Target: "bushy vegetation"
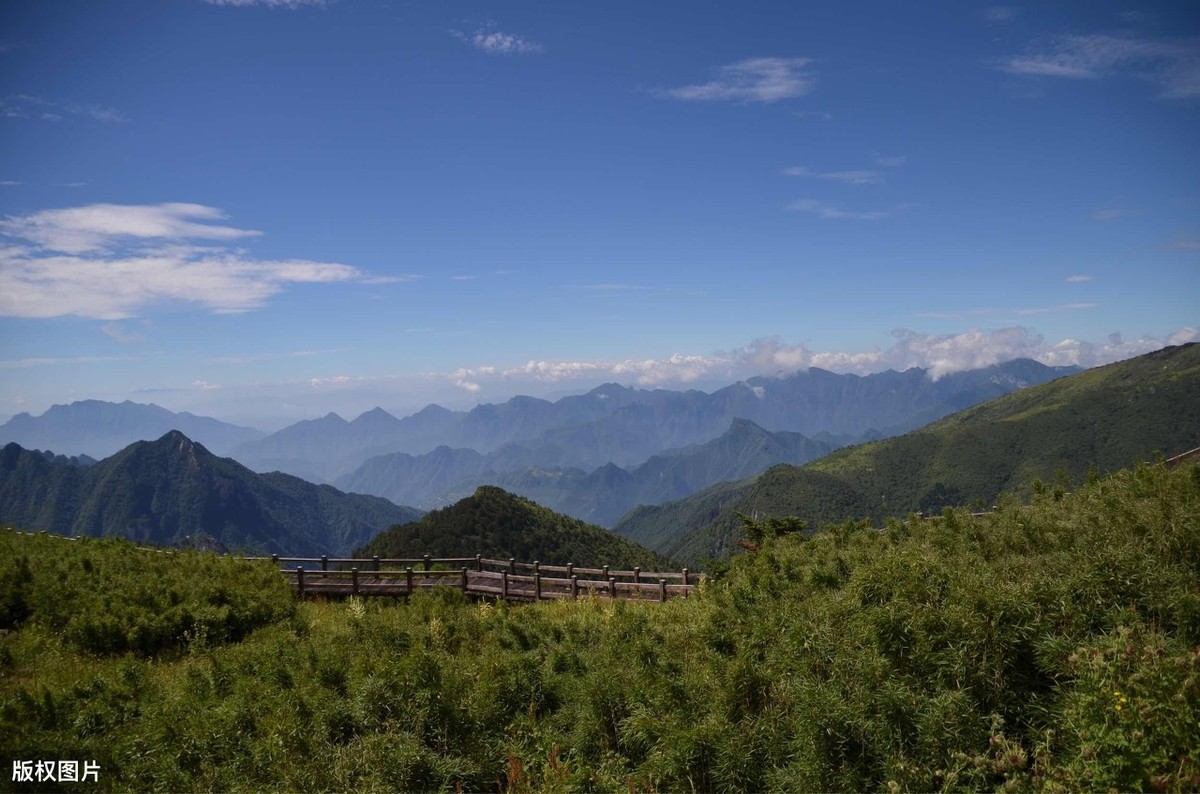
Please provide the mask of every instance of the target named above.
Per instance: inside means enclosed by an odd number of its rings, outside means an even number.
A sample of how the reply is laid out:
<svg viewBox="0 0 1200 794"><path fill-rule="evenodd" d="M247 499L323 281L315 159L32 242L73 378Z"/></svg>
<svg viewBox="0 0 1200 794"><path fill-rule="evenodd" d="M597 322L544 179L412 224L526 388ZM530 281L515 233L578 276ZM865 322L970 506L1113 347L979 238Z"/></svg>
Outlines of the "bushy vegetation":
<svg viewBox="0 0 1200 794"><path fill-rule="evenodd" d="M469 602L454 591L427 593L401 605L381 601L298 604L269 582L239 581L230 594L280 606L241 642L193 642L149 656L84 649L31 598L19 629L0 639L0 752L11 758L96 758L102 764L101 787L142 790L688 790L755 791L916 789L1195 790L1200 783L1200 467L1142 466L1074 489L1042 488L1027 506L1008 496L997 514L977 518L953 509L932 520L891 521L883 531L848 522L807 538L778 524L760 526L760 551L737 558L695 597L662 605L590 600L521 606ZM4 581L28 580L19 560L27 557L36 593L46 544L58 544L52 577L83 577L75 558L102 547L48 538L6 538ZM194 559L126 549L130 569ZM166 576L137 580L150 589L181 586ZM179 603L196 603L206 591L198 584Z"/></svg>

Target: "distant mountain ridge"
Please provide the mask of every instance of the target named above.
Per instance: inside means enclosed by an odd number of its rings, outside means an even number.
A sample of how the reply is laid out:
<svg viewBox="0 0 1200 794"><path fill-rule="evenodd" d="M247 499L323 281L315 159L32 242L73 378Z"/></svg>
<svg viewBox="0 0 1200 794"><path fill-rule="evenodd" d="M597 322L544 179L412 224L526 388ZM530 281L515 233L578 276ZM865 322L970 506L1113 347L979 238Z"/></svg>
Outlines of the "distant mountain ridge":
<svg viewBox="0 0 1200 794"><path fill-rule="evenodd" d="M394 452L420 456L442 446L487 454L509 444L531 451L537 461L525 465L574 467L587 471L606 465L633 466L667 450L710 441L726 431L734 419L748 419L768 431L798 432L812 438L824 432L856 441L866 435L893 435L987 399L1075 372L1078 368L1056 368L1021 359L986 368L950 374L934 381L922 368L865 375L841 375L814 368L779 378L755 377L709 393L698 391L643 390L611 384L552 402L522 395L500 404L485 404L461 413L434 406L399 420L379 407L349 422L336 414L295 424L261 439L242 444L233 454L250 467L260 471L278 469L319 481L333 481L354 471L369 458Z"/></svg>
<svg viewBox="0 0 1200 794"><path fill-rule="evenodd" d="M499 453L484 455L468 450L453 450L443 447L425 456L413 457L401 453L373 458L352 474L337 481L338 488L372 494L430 509L462 499L480 485L495 485L570 516L603 526L610 526L638 504L656 504L688 495L716 482L750 476L778 463L802 464L829 453L836 447L827 441L813 441L798 433L770 433L749 420L735 419L725 433L709 442L662 453L635 467L622 468L610 463L588 472L574 467L543 468L535 464L506 471L499 466L520 463Z"/></svg>
<svg viewBox="0 0 1200 794"><path fill-rule="evenodd" d="M210 417L198 416L187 412L175 413L154 404L140 404L129 401L114 403L95 400L84 400L65 405L55 405L36 418L26 413L18 414L0 427L0 444L14 442L26 448L50 449L65 455L86 455L96 459L107 457L137 441L157 439L171 430L178 430L201 443L218 455L228 455L235 447L264 436L260 430L225 423Z"/></svg>
<svg viewBox="0 0 1200 794"><path fill-rule="evenodd" d="M82 466L10 443L0 450L0 520L27 528L69 535L116 535L143 542L309 556L324 554L344 555L390 525L410 521L422 515L420 510L396 505L377 497L346 493L279 473L258 475L231 459L217 457L176 430L154 441L136 443L91 466Z"/></svg>
<svg viewBox="0 0 1200 794"><path fill-rule="evenodd" d="M761 517L795 515L807 521L812 529L822 522L864 518L877 520L918 510L934 513L949 505L991 504L999 492L1025 488L1037 478L1051 483L1060 469L1078 482L1091 466L1103 473L1123 468L1156 452L1182 451L1200 445L1200 344L1173 347L1012 393L962 411L902 436L839 450L802 467L776 466L753 478L714 485L676 502L636 508L613 529L644 545L689 563L730 553L740 530L739 513Z"/></svg>

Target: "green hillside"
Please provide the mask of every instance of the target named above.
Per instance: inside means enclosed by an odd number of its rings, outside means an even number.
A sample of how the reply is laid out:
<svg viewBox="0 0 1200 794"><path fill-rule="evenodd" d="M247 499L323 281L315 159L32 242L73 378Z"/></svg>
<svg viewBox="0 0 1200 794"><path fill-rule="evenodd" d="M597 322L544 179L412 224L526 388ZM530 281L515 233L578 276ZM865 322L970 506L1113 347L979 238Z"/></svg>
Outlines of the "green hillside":
<svg viewBox="0 0 1200 794"><path fill-rule="evenodd" d="M776 466L754 479L731 486L717 486L676 503L636 509L613 528L619 533L686 563L730 553L741 528L738 514L765 516L797 515L813 526L849 516L877 521L915 511L938 512L947 506L990 506L1003 490L1025 492L1036 479L1051 483L1060 475L1079 483L1092 468L1103 474L1151 457L1157 452L1172 453L1200 446L1200 344L1175 347L1024 389L947 417L906 435L840 450L803 467Z"/></svg>
<svg viewBox="0 0 1200 794"><path fill-rule="evenodd" d="M70 535L113 536L166 545L249 550L287 555L346 554L386 526L418 517L421 512L377 497L343 493L329 486L318 486L281 473L258 475L231 459L217 457L176 430L153 442L137 442L99 463L85 467L49 459L11 443L0 450L0 519L20 526Z"/></svg>
<svg viewBox="0 0 1200 794"><path fill-rule="evenodd" d="M482 486L472 495L446 508L428 513L417 521L389 528L356 552L354 556L411 557L429 554L436 556L468 556L476 554L503 559L512 558L561 565L569 562L584 566L608 565L627 570L637 566L653 571L674 566L664 558L607 530L552 511L526 499L492 486Z"/></svg>
<svg viewBox="0 0 1200 794"><path fill-rule="evenodd" d="M589 598L519 606L473 602L449 588L400 601L296 602L284 578L266 562L246 562L198 552L154 553L121 541L0 534L0 755L11 759L90 758L100 765L99 782L26 787L59 791L1048 791L1195 791L1200 783L1200 466L1142 465L1060 495L1048 491L1026 505L1004 496L1000 512L976 518L961 510L929 521L889 521L884 531L849 522L814 535L771 538L689 598L658 605Z"/></svg>

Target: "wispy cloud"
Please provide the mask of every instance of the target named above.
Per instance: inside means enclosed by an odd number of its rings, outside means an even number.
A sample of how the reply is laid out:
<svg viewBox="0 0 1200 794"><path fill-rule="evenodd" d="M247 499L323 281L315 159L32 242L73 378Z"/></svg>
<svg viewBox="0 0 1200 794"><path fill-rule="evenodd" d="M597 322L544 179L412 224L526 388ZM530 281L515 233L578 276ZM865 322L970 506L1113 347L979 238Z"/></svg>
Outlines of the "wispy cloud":
<svg viewBox="0 0 1200 794"><path fill-rule="evenodd" d="M13 180L4 180L0 182L0 186L19 186L23 184L22 182Z"/></svg>
<svg viewBox="0 0 1200 794"><path fill-rule="evenodd" d="M1098 306L1094 303L1067 303L1049 306L1018 308L1013 310L1014 313L1020 315L1032 315L1091 309Z"/></svg>
<svg viewBox="0 0 1200 794"><path fill-rule="evenodd" d="M853 185L880 184L883 180L883 176L879 171L871 170L853 170L826 172L816 172L804 166L794 166L783 169L783 174L788 176L803 177L809 177Z"/></svg>
<svg viewBox="0 0 1200 794"><path fill-rule="evenodd" d="M994 315L1025 316L1077 311L1096 308L1098 304L1092 303L1066 303L1044 306L1008 308L994 307L982 307L937 311L920 312L914 316L933 319L958 319ZM1087 276L1075 276L1067 278L1066 282L1092 280Z"/></svg>
<svg viewBox="0 0 1200 794"><path fill-rule="evenodd" d="M4 360L0 360L0 370L9 369L19 369L48 366L66 366L90 364L106 364L114 362L137 360L137 356L82 356L78 357L39 357Z"/></svg>
<svg viewBox="0 0 1200 794"><path fill-rule="evenodd" d="M408 283L424 279L424 275L407 273L397 275L361 277L360 281L365 284L375 285L404 283Z"/></svg>
<svg viewBox="0 0 1200 794"><path fill-rule="evenodd" d="M516 34L485 28L470 34L457 30L451 30L450 33L460 40L474 48L490 55L519 55L538 54L544 52L544 47L540 44Z"/></svg>
<svg viewBox="0 0 1200 794"><path fill-rule="evenodd" d="M0 221L0 233L33 242L45 249L74 254L88 253L111 247L132 239L197 239L225 241L260 235L261 232L211 224L211 221L227 219L227 215L218 209L198 204L182 203L168 203L156 205L132 205L96 204L73 208L48 210Z"/></svg>
<svg viewBox="0 0 1200 794"><path fill-rule="evenodd" d="M316 7L323 7L327 4L327 0L204 0L210 5L234 7L242 7L261 6L271 8L282 8L292 10L307 6Z"/></svg>
<svg viewBox="0 0 1200 794"><path fill-rule="evenodd" d="M1200 240L1181 240L1172 244L1171 248L1178 250L1200 250Z"/></svg>
<svg viewBox="0 0 1200 794"><path fill-rule="evenodd" d="M451 280L462 282L470 281L475 280L478 276L470 275L456 275L451 277Z"/></svg>
<svg viewBox="0 0 1200 794"><path fill-rule="evenodd" d="M805 58L756 57L719 67L712 81L662 90L660 95L686 101L724 101L770 103L804 95L810 92L815 84L815 78L807 69L813 60Z"/></svg>
<svg viewBox="0 0 1200 794"><path fill-rule="evenodd" d="M209 363L241 365L273 360L308 358L323 355L329 355L345 352L351 348L331 348L327 349L302 350L221 356L207 359Z"/></svg>
<svg viewBox="0 0 1200 794"><path fill-rule="evenodd" d="M896 156L876 156L875 161L878 165L889 168L901 167L907 164L908 157L905 155L898 155Z"/></svg>
<svg viewBox="0 0 1200 794"><path fill-rule="evenodd" d="M192 303L218 313L238 313L261 307L272 296L293 284L318 284L366 278L357 268L342 264L302 260L256 260L240 249L191 243L195 239L225 243L260 234L212 222L227 218L219 209L196 204L170 203L155 205L124 205L100 204L15 216L0 223L0 235L18 242L0 247L0 316L44 318L72 315L108 320L131 318L149 307L166 302Z"/></svg>
<svg viewBox="0 0 1200 794"><path fill-rule="evenodd" d="M1006 59L999 65L1001 69L1012 74L1084 80L1118 76L1135 77L1158 85L1160 97L1181 99L1200 97L1200 38L1170 40L1098 35L1057 36L1039 50Z"/></svg>
<svg viewBox="0 0 1200 794"><path fill-rule="evenodd" d="M102 333L120 344L125 345L143 341L145 336L135 332L127 331L120 323L114 322L103 324L100 329Z"/></svg>
<svg viewBox="0 0 1200 794"><path fill-rule="evenodd" d="M1017 9L1007 6L993 6L988 8L984 12L984 17L986 21L996 23L1011 22L1017 15Z"/></svg>
<svg viewBox="0 0 1200 794"><path fill-rule="evenodd" d="M20 94L9 96L0 101L0 117L19 119L36 118L49 121L61 121L68 117L110 123L120 123L129 121L126 116L113 108L99 105L54 101L31 95Z"/></svg>
<svg viewBox="0 0 1200 794"><path fill-rule="evenodd" d="M1099 221L1104 221L1113 220L1120 217L1131 214L1132 210L1110 208L1096 211L1092 213L1092 218Z"/></svg>
<svg viewBox="0 0 1200 794"><path fill-rule="evenodd" d="M1063 280L1067 283L1083 283L1093 281L1094 277L1090 275L1080 274L1072 275Z"/></svg>
<svg viewBox="0 0 1200 794"><path fill-rule="evenodd" d="M814 215L820 219L833 220L877 220L889 217L894 213L890 211L849 211L830 204L813 199L802 199L789 204L789 209Z"/></svg>

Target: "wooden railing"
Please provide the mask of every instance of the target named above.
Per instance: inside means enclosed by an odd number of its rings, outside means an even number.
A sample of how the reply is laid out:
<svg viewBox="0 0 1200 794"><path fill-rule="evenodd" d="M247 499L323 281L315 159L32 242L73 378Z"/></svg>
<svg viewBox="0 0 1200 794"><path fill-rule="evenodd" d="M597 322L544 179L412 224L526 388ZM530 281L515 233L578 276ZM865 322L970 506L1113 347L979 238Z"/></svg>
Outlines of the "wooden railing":
<svg viewBox="0 0 1200 794"><path fill-rule="evenodd" d="M689 597L702 577L685 568L680 571L611 570L609 566L595 567L519 562L514 559L502 560L482 557L432 557L427 555L420 558L396 558L272 557L247 559L270 559L291 581L300 596L406 596L420 590L443 586L454 587L469 595L513 601L533 601L587 597L664 602L674 597Z"/></svg>

